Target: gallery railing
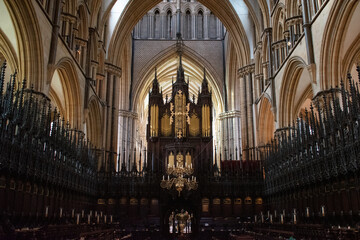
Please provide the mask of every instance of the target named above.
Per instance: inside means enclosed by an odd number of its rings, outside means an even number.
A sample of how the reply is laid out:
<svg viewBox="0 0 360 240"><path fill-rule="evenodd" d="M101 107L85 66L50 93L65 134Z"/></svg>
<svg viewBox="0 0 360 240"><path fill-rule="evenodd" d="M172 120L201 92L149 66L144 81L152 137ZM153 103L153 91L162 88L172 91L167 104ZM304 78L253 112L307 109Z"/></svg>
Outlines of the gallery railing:
<svg viewBox="0 0 360 240"><path fill-rule="evenodd" d="M84 133L75 129L71 129L69 124L61 117L57 109L53 109L49 99L44 95L31 89L27 89L25 80L20 84L17 80L16 72L12 75L4 90L6 62L1 68L0 86L0 175L18 180L37 182L45 186L56 186L90 195L96 194L96 159L90 144L85 138Z"/></svg>
<svg viewBox="0 0 360 240"><path fill-rule="evenodd" d="M270 195L282 193L321 182L339 179L342 177L352 175L359 172L360 162L360 97L358 86L349 73L348 80L345 84L342 80L340 88L334 88L326 91L312 103L310 110L305 110L305 114L299 118L290 126L286 130L279 132L268 147L268 155L265 165L265 194ZM360 79L360 69L358 66L357 69Z"/></svg>

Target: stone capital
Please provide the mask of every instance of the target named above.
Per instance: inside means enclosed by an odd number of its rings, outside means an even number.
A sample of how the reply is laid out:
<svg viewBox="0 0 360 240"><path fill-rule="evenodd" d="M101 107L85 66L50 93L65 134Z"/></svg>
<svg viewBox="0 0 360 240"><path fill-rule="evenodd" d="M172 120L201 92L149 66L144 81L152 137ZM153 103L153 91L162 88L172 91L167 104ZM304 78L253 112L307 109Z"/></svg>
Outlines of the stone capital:
<svg viewBox="0 0 360 240"><path fill-rule="evenodd" d="M110 63L105 63L105 70L110 73L116 75L117 77L121 77L122 72L121 68Z"/></svg>

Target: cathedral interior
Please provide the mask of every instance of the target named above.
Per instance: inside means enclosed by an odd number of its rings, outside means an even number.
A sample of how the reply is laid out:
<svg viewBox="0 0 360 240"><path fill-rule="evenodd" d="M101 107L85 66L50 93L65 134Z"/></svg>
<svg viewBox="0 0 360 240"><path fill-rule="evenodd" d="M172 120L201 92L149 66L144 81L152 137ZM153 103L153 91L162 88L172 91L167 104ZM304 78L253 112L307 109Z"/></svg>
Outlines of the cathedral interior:
<svg viewBox="0 0 360 240"><path fill-rule="evenodd" d="M234 239L360 239L360 31L360 0L74 0L0 0L0 239L205 239L221 240Z"/></svg>

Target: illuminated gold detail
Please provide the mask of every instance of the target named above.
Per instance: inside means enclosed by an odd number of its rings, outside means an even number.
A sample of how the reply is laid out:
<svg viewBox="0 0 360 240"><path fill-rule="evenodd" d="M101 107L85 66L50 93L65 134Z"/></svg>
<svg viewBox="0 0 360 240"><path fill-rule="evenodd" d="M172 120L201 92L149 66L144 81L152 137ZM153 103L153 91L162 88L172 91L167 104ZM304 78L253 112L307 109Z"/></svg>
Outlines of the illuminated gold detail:
<svg viewBox="0 0 360 240"><path fill-rule="evenodd" d="M138 205L138 199L134 198L131 198L130 201L130 205Z"/></svg>
<svg viewBox="0 0 360 240"><path fill-rule="evenodd" d="M231 201L232 202L230 198L227 198L223 199L223 204L226 205L231 205Z"/></svg>
<svg viewBox="0 0 360 240"><path fill-rule="evenodd" d="M171 151L168 158L168 167L174 167L174 155Z"/></svg>
<svg viewBox="0 0 360 240"><path fill-rule="evenodd" d="M150 135L151 137L155 137L158 136L159 122L159 107L156 105L152 105L150 109Z"/></svg>
<svg viewBox="0 0 360 240"><path fill-rule="evenodd" d="M180 153L178 153L176 157L176 167L183 167L184 166L183 155Z"/></svg>
<svg viewBox="0 0 360 240"><path fill-rule="evenodd" d="M193 167L192 169L192 164L189 165L186 163L184 168L184 158L182 154L178 153L176 157L176 166L172 167L169 162L168 167L166 172L168 176L166 180L164 175L163 178L161 182L160 181L160 186L169 190L174 186L180 197L181 190L182 191L185 187L189 190L195 190L198 188L198 184L196 180L196 177L192 176L190 179L190 175L192 175L194 171ZM172 177L170 179L170 176L174 176Z"/></svg>
<svg viewBox="0 0 360 240"><path fill-rule="evenodd" d="M213 201L213 205L220 205L221 201L219 198L214 198Z"/></svg>
<svg viewBox="0 0 360 240"><path fill-rule="evenodd" d="M188 151L185 158L186 162L187 167L188 166L192 166L192 162L190 153Z"/></svg>
<svg viewBox="0 0 360 240"><path fill-rule="evenodd" d="M255 199L255 204L258 205L264 204L263 203L263 201L261 197Z"/></svg>
<svg viewBox="0 0 360 240"><path fill-rule="evenodd" d="M202 201L202 212L209 212L209 204L210 202L208 198L203 198Z"/></svg>
<svg viewBox="0 0 360 240"><path fill-rule="evenodd" d="M246 203L244 204L250 205L248 204L252 204L252 200L251 197L247 196L249 197L246 197L244 201Z"/></svg>
<svg viewBox="0 0 360 240"><path fill-rule="evenodd" d="M183 91L179 90L176 95L175 98L175 107L171 102L170 105L170 110L171 114L170 119L170 123L171 125L174 121L174 116L175 118L175 131L177 138L181 138L186 136L186 123L190 124L189 109L190 111L190 104L189 102L186 106L186 96L181 92Z"/></svg>
<svg viewBox="0 0 360 240"><path fill-rule="evenodd" d="M164 114L161 120L161 134L166 137L170 136L171 134L171 133L170 116L168 114Z"/></svg>
<svg viewBox="0 0 360 240"><path fill-rule="evenodd" d="M198 117L197 118L196 114L193 114L191 117L191 124L189 126L189 132L190 136L198 136L200 132L200 121Z"/></svg>
<svg viewBox="0 0 360 240"><path fill-rule="evenodd" d="M237 198L234 200L234 204L237 205L241 205L242 203L242 199L241 198Z"/></svg>
<svg viewBox="0 0 360 240"><path fill-rule="evenodd" d="M210 135L211 130L210 117L210 107L207 105L203 105L202 108L202 136L205 137L209 137Z"/></svg>

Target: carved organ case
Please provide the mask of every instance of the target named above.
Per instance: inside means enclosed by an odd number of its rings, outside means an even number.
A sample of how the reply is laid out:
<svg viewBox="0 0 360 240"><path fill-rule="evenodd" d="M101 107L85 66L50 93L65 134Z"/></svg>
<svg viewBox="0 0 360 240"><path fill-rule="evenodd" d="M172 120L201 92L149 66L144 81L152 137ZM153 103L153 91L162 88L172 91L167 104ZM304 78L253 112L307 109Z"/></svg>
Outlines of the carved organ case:
<svg viewBox="0 0 360 240"><path fill-rule="evenodd" d="M159 84L157 78L156 69L151 91L149 94L149 107L147 131L148 153L148 167L155 171L165 172L167 166L174 166L180 163L179 158L184 166L193 165L196 174L199 171L208 171L212 166L212 110L211 93L209 90L205 70L201 90L198 94L198 101L190 100L189 95L189 85L185 82L183 69L180 56L180 60L175 83L173 81L171 98L164 100L163 94L159 90Z"/></svg>

